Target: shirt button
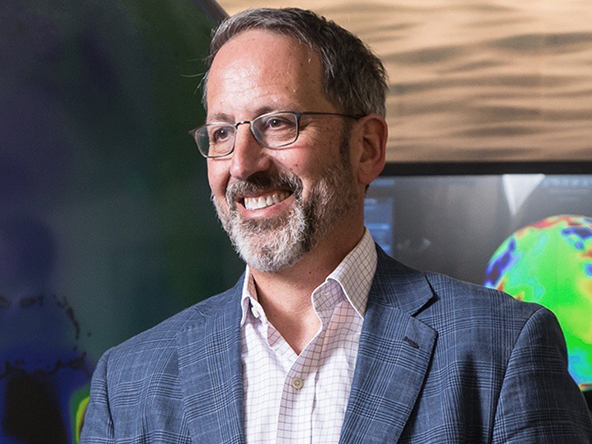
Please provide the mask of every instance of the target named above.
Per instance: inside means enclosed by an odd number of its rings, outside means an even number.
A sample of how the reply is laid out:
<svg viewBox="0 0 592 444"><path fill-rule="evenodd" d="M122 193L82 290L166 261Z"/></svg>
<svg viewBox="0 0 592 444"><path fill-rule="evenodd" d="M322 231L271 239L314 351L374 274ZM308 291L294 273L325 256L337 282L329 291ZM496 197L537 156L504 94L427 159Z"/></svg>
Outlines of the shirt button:
<svg viewBox="0 0 592 444"><path fill-rule="evenodd" d="M258 310L254 307L250 310L252 311L252 315L257 319L259 319L260 315Z"/></svg>
<svg viewBox="0 0 592 444"><path fill-rule="evenodd" d="M292 387L297 390L300 390L303 386L303 381L302 379L298 377L294 377L291 382Z"/></svg>

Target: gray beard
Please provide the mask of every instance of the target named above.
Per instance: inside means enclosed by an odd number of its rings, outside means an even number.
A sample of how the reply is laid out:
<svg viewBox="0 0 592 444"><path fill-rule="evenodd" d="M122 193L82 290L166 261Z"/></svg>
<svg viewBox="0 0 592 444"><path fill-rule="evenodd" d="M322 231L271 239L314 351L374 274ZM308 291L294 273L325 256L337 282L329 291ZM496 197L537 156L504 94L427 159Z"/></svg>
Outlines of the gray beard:
<svg viewBox="0 0 592 444"><path fill-rule="evenodd" d="M305 202L302 197L303 182L294 174L287 172L272 176L266 173L260 173L244 181L235 183L227 190L226 197L227 207L217 199L213 198L219 218L237 252L250 267L265 272L277 272L291 267L317 246L331 228L350 212L357 203L358 192L351 168L344 155L333 165L324 170L311 190L310 196ZM293 191L294 203L291 209L285 214L272 218L260 220L243 220L236 208L236 196L251 192L274 188L287 189Z"/></svg>

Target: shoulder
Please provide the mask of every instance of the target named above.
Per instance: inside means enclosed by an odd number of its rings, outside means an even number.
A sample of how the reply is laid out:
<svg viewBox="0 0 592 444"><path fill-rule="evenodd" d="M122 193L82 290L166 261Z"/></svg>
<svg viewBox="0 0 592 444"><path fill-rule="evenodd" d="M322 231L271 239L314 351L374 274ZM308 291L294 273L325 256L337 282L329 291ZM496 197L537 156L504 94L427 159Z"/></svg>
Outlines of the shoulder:
<svg viewBox="0 0 592 444"><path fill-rule="evenodd" d="M539 304L522 302L504 292L472 283L462 281L440 273L421 271L407 266L389 256L378 247L378 263L375 278L375 286L383 293L391 293L391 299L397 299L398 304L403 296L409 299L423 299L425 304L421 307L431 312L480 312L484 310L489 313L504 312L519 317L530 317L533 313L542 308ZM388 300L389 296L383 296Z"/></svg>
<svg viewBox="0 0 592 444"><path fill-rule="evenodd" d="M531 318L544 322L549 320L555 321L554 315L547 309L536 303L521 301L501 291L462 281L437 273L425 273L426 278L433 290L436 300L433 309L429 313L435 317L439 317L440 321L444 321L448 318L453 318L461 324L470 322L471 326L470 330L479 329L486 329L512 331L518 334Z"/></svg>
<svg viewBox="0 0 592 444"><path fill-rule="evenodd" d="M377 287L382 294L381 298L385 303L400 306L421 321L436 330L441 339L449 335L457 339L462 336L469 342L481 340L485 337L508 341L507 345L515 340L529 320L535 322L556 324L556 319L550 311L538 304L523 302L501 291L462 281L439 273L419 271L404 265L379 250L379 262L375 278Z"/></svg>
<svg viewBox="0 0 592 444"><path fill-rule="evenodd" d="M425 275L444 311L449 310L459 311L463 313L471 313L477 315L481 312L488 313L492 316L499 316L503 314L510 317L527 319L539 310L548 311L539 304L521 301L504 292L479 285L458 280L442 274L429 272Z"/></svg>
<svg viewBox="0 0 592 444"><path fill-rule="evenodd" d="M126 374L131 377L140 377L151 372L157 367L164 371L168 367L175 368L177 364L177 335L181 332L203 323L208 319L227 316L240 307L240 294L241 280L234 287L223 293L213 296L190 307L165 320L159 324L129 339L105 352L100 361L99 366L104 365L108 374L115 370L118 374L118 379Z"/></svg>
<svg viewBox="0 0 592 444"><path fill-rule="evenodd" d="M510 363L516 359L519 363L524 359L523 350L532 354L552 356L560 361L565 370L567 363L566 351L564 338L555 315L548 309L535 303L521 301L501 291L458 280L442 274L431 272L421 272L432 291L432 298L417 315L417 319L428 325L438 333L438 352L454 359L455 365L464 365L469 362L487 362L487 368L496 368L501 375Z"/></svg>

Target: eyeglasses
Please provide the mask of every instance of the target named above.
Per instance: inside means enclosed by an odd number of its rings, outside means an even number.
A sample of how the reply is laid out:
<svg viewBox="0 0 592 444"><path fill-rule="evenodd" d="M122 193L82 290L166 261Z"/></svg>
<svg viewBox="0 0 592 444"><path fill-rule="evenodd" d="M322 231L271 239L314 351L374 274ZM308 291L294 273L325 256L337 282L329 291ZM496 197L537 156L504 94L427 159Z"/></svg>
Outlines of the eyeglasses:
<svg viewBox="0 0 592 444"><path fill-rule="evenodd" d="M250 124L250 131L258 143L263 147L271 149L281 148L290 145L298 139L301 115L316 115L339 116L358 120L363 115L358 116L327 112L302 112L280 111L261 115L252 120L241 121L233 124L225 122L216 122L203 125L189 132L193 137L201 154L207 158L216 158L226 156L232 153L235 147L236 133L239 125Z"/></svg>

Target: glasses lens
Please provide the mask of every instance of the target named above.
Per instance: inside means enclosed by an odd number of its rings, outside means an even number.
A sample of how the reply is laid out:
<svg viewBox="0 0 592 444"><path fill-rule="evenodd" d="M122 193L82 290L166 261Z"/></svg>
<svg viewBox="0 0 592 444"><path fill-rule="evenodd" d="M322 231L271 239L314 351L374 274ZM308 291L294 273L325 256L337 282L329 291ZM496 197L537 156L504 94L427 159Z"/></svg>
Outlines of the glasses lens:
<svg viewBox="0 0 592 444"><path fill-rule="evenodd" d="M269 148L278 148L293 143L297 139L298 133L298 125L297 116L293 113L272 113L260 116L252 121L251 126L253 133L261 144Z"/></svg>
<svg viewBox="0 0 592 444"><path fill-rule="evenodd" d="M233 150L235 135L235 130L232 125L222 124L208 124L199 128L195 133L195 139L199 149L202 154L207 157L217 157L229 154Z"/></svg>

